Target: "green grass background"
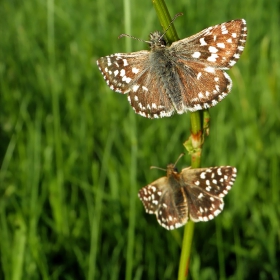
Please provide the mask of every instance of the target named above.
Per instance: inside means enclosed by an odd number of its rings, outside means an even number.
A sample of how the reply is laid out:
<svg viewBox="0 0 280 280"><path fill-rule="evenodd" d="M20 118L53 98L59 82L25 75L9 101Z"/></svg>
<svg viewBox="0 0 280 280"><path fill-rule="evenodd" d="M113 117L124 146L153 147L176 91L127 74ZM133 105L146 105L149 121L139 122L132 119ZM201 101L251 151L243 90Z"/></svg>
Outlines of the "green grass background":
<svg viewBox="0 0 280 280"><path fill-rule="evenodd" d="M0 1L0 164L0 279L176 279L178 267L183 230L168 231L159 226L154 215L147 215L137 195L138 189L166 174L159 170L149 170L150 165L163 167L176 160L179 154L184 151L182 144L190 134L190 114L178 115L158 120L150 120L134 114L125 97L108 89L96 65L98 57L126 51L126 42L130 41L133 51L148 49L147 45L134 40L116 38L131 27L131 35L147 40L149 32L161 29L151 1L131 1L130 27L124 25L124 3L120 1L97 0L19 1ZM175 25L180 39L189 36L209 26L237 18L246 18L248 26L248 37L245 50L240 60L229 73L233 80L233 90L225 100L210 110L211 118L210 136L205 141L201 166L232 165L238 167L237 181L226 198L224 211L213 221L196 224L190 263L190 279L280 279L280 273L280 139L279 81L280 77L280 1L250 0L186 0L166 2L172 16L181 11L185 15L177 19ZM178 164L178 169L190 165L190 159L187 154Z"/></svg>

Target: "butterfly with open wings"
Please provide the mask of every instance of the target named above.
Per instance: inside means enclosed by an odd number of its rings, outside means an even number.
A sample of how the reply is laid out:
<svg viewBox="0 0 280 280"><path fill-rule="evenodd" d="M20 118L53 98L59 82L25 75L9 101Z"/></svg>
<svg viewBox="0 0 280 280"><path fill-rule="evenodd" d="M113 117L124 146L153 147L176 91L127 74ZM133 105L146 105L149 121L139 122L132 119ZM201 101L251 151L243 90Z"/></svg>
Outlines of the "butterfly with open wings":
<svg viewBox="0 0 280 280"><path fill-rule="evenodd" d="M117 53L99 58L97 64L108 86L114 91L128 95L128 100L136 113L148 118L168 117L175 113L181 114L188 111L194 111L206 109L214 106L230 93L232 86L231 77L224 71L229 69L236 63L243 51L247 36L246 20L242 19L237 19L209 27L194 35L184 39L174 42L169 46L161 33L157 31L150 34L150 51L145 50L129 53Z"/></svg>

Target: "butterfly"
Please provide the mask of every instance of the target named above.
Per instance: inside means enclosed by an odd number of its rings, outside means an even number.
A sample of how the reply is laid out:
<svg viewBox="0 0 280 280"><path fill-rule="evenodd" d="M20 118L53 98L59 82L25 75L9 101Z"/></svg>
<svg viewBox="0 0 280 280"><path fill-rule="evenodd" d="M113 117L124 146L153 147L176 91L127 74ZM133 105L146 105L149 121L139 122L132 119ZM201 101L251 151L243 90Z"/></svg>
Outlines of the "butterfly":
<svg viewBox="0 0 280 280"><path fill-rule="evenodd" d="M243 51L247 36L246 20L242 19L236 19L217 25L209 27L196 34L184 39L174 42L169 46L163 34L157 31L150 34L150 40L146 42L150 45L151 51L144 50L130 53L117 53L99 58L97 64L108 86L113 90L120 93L127 94L128 100L135 112L143 117L152 118L168 117L175 113L181 114L188 111L194 111L206 109L214 106L224 98L230 91L232 87L231 77L224 71L229 69L236 63Z"/></svg>
<svg viewBox="0 0 280 280"><path fill-rule="evenodd" d="M151 214L155 214L159 224L168 230L172 230L182 226L190 219L195 222L212 220L216 216L223 210L224 204L223 198L231 188L236 178L237 172L236 167L226 166L190 169L190 167L182 169L179 173L174 164L167 165L167 176L160 178L139 190L138 195L144 206L147 213Z"/></svg>

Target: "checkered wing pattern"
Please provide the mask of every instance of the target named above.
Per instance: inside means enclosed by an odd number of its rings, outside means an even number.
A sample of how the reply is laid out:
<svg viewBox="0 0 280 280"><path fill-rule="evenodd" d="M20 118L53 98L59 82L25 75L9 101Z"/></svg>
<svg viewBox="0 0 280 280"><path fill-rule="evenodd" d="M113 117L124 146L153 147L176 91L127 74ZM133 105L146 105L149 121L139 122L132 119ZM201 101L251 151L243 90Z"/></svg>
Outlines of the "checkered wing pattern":
<svg viewBox="0 0 280 280"><path fill-rule="evenodd" d="M136 113L146 117L153 118L157 116L162 117L172 115L175 109L168 97L166 89L162 80L156 75L153 69L153 64L149 63L150 52L146 51L138 51L140 52L128 53L120 53L105 57L100 58L97 63L109 87L114 91L125 94L128 93L128 101L134 109Z"/></svg>
<svg viewBox="0 0 280 280"><path fill-rule="evenodd" d="M179 112L193 111L210 108L214 106L226 96L230 91L232 87L232 82L228 74L223 70L228 70L236 63L243 51L246 42L247 32L246 21L242 19L238 20L234 20L208 28L191 37L174 42L170 48L170 52L177 62L175 72L178 73L178 78L181 82L180 87L182 93L186 92L187 94L182 94L182 107Z"/></svg>
<svg viewBox="0 0 280 280"><path fill-rule="evenodd" d="M222 167L200 168L196 169L192 169L186 168L182 170L181 175L181 181L188 200L189 213L191 220L196 221L205 221L212 220L216 216L223 210L224 204L223 198L228 192L231 188L236 178L237 171L235 167L227 166L220 166Z"/></svg>
<svg viewBox="0 0 280 280"><path fill-rule="evenodd" d="M142 202L147 213L151 214L155 214L160 225L169 230L177 228L183 225L187 222L188 218L188 206L186 196L182 193L182 189L178 188L174 190L169 186L169 181L167 177L163 177L143 188L139 191L138 195Z"/></svg>

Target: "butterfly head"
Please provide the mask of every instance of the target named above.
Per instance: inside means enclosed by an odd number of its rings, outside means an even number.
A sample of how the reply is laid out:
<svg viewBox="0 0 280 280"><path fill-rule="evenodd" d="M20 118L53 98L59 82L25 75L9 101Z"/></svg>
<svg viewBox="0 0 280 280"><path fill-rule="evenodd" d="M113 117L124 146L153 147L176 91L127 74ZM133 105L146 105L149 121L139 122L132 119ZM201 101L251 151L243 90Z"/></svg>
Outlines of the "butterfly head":
<svg viewBox="0 0 280 280"><path fill-rule="evenodd" d="M168 164L166 171L167 171L167 177L170 178L175 177L176 179L179 175L179 172L175 165L176 164Z"/></svg>
<svg viewBox="0 0 280 280"><path fill-rule="evenodd" d="M177 13L171 21L167 28L165 30L163 34L161 32L157 31L150 33L150 41L147 41L148 44L149 42L151 49L151 50L162 49L166 47L168 43L166 39L164 39L164 36L175 20L178 17L183 15L183 13Z"/></svg>
<svg viewBox="0 0 280 280"><path fill-rule="evenodd" d="M167 44L167 42L164 38L164 37L161 32L157 31L150 33L150 41L147 41L147 42L150 46L151 50L160 49L165 48Z"/></svg>
<svg viewBox="0 0 280 280"><path fill-rule="evenodd" d="M173 177L177 178L175 177L179 177L179 173L177 168L176 167L176 166L178 162L182 157L184 154L185 153L181 153L178 158L174 164L172 163L167 165L167 170L166 168L167 173L167 177L169 178Z"/></svg>

